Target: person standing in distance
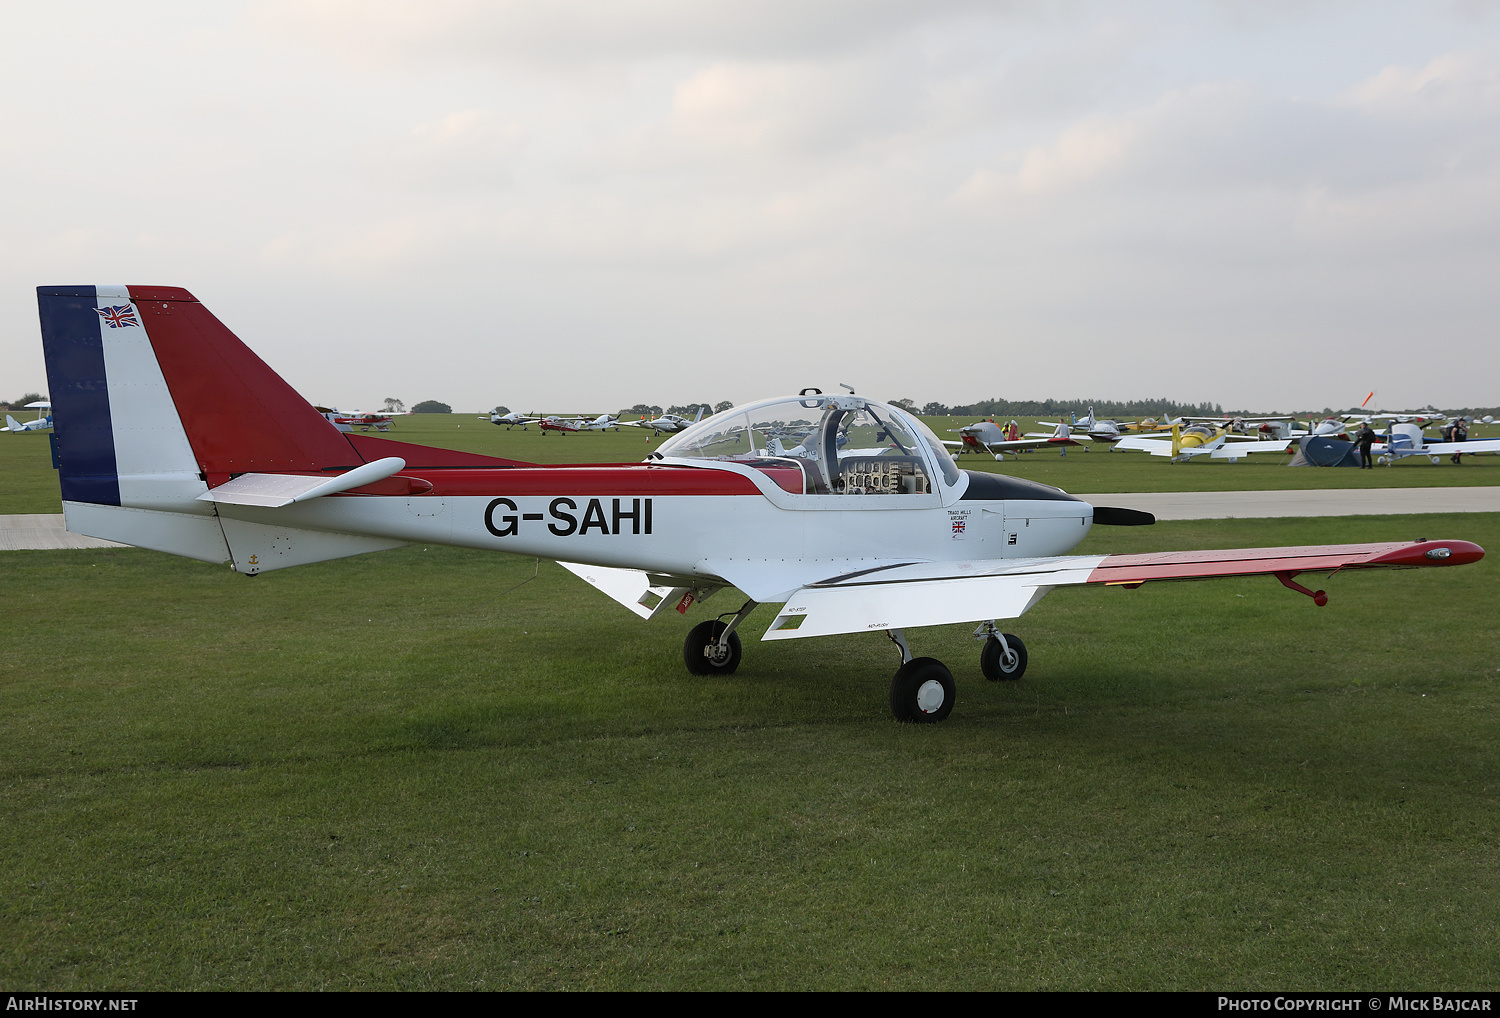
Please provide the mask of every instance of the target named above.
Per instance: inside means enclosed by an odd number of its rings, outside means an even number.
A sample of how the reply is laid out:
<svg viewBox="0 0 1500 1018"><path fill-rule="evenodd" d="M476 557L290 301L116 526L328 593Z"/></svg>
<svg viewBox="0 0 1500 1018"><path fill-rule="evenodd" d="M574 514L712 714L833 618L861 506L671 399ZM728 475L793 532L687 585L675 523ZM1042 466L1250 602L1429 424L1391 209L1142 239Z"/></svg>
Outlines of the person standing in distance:
<svg viewBox="0 0 1500 1018"><path fill-rule="evenodd" d="M1375 438L1375 434L1368 421L1362 423L1361 429L1357 434L1357 442L1361 459L1361 469L1373 468L1373 463L1371 451L1373 442Z"/></svg>

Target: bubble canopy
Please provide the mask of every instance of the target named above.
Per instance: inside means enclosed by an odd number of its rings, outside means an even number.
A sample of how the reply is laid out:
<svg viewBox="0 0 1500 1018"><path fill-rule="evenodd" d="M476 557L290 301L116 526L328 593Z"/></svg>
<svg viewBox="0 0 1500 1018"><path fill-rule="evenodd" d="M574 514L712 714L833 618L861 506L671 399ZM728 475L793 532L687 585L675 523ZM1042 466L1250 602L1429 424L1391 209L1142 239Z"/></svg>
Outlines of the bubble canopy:
<svg viewBox="0 0 1500 1018"><path fill-rule="evenodd" d="M897 407L856 396L814 394L764 400L730 409L700 422L668 440L657 451L663 457L741 462L756 466L800 470L802 494L933 494L938 486L952 487L961 476L940 440L921 421Z"/></svg>

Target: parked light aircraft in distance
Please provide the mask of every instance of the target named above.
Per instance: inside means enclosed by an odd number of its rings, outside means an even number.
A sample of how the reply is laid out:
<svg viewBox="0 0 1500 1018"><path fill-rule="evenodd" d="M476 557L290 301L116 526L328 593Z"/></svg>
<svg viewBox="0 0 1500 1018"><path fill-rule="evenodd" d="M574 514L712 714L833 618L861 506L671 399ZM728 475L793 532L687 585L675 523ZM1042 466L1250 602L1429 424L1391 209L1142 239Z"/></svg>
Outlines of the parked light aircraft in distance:
<svg viewBox="0 0 1500 1018"><path fill-rule="evenodd" d="M643 428L650 429L659 434L674 434L680 432L702 420L705 406L700 405L697 414L694 419L690 421L679 415L667 413L651 419L643 418L637 421L618 421L619 426Z"/></svg>
<svg viewBox="0 0 1500 1018"><path fill-rule="evenodd" d="M1064 457L1068 447L1079 447L1082 443L1072 436L1070 426L1065 423L1057 423L1050 434L1031 433L1019 438L1009 437L1012 431L1010 427L1002 429L992 421L983 421L958 429L962 441L944 441L942 445L959 450L981 448L990 453L998 460L1002 460L1006 453L1018 456L1021 452L1039 448L1058 448Z"/></svg>
<svg viewBox="0 0 1500 1018"><path fill-rule="evenodd" d="M1017 422L1013 420L1002 427L991 418L954 429L949 429L949 433L959 433L961 440L944 440L945 446L957 449L960 453L983 450L987 452L986 443L999 441L1018 440L1022 437Z"/></svg>
<svg viewBox="0 0 1500 1018"><path fill-rule="evenodd" d="M1190 425L1199 424L1226 429L1230 439L1266 441L1280 441L1284 445L1294 438L1301 437L1307 432L1300 432L1293 427L1294 421L1290 414L1261 417L1200 417L1186 416L1179 418L1177 422Z"/></svg>
<svg viewBox="0 0 1500 1018"><path fill-rule="evenodd" d="M1093 442L1111 444L1123 437L1122 424L1113 420L1101 420L1096 418L1094 409L1091 405L1086 416L1080 420L1074 413L1069 412L1071 431L1085 433ZM1038 421L1040 427L1057 428L1057 422Z"/></svg>
<svg viewBox="0 0 1500 1018"><path fill-rule="evenodd" d="M554 431L564 434L571 432L576 432L582 429L583 422L581 418L565 418L557 416L549 416L540 419L537 424L544 438L549 431Z"/></svg>
<svg viewBox="0 0 1500 1018"><path fill-rule="evenodd" d="M524 430L528 430L527 425L538 422L540 418L524 415L518 412L511 412L503 415L494 413L480 419L487 419L493 424L506 426L508 430L516 426L521 426Z"/></svg>
<svg viewBox="0 0 1500 1018"><path fill-rule="evenodd" d="M1389 426L1386 436L1372 445L1371 452L1378 463L1389 466L1397 460L1415 456L1424 456L1433 464L1438 464L1442 455L1455 456L1483 453L1500 452L1500 439L1486 439L1458 442L1426 442L1421 426L1413 423L1394 423Z"/></svg>
<svg viewBox="0 0 1500 1018"><path fill-rule="evenodd" d="M890 708L901 721L933 722L949 716L957 692L943 663L911 654L905 629L978 622L980 670L991 679L1019 678L1028 666L1026 646L997 623L1021 616L1057 585L1136 586L1149 581L1265 574L1323 604L1328 596L1296 583L1298 573L1377 567L1456 565L1480 560L1484 550L1469 541L1445 540L1119 555L1065 555L1097 524L1136 525L1155 522L1147 513L1092 505L1052 487L1001 475L960 470L924 423L896 407L859 396L807 394L762 400L713 415L668 440L642 464L540 466L337 430L185 290L158 286L59 286L38 288L44 355L58 424L54 438L67 527L76 532L219 564L250 575L422 542L548 557L645 619L736 587L747 600L690 630L684 645L684 662L693 674L730 674L742 660L738 628L759 604L781 605L763 639L783 640L842 633L884 632L899 650L901 663L890 683ZM769 456L760 432L796 419L812 421L817 435L795 455ZM262 423L253 429L236 426L248 415Z"/></svg>
<svg viewBox="0 0 1500 1018"><path fill-rule="evenodd" d="M1114 445L1114 451L1144 451L1154 456L1169 457L1172 463L1187 462L1194 458L1206 457L1234 462L1247 455L1255 453L1270 453L1285 454L1288 450L1288 443L1285 439L1262 441L1248 435L1235 435L1232 422L1219 422L1218 424L1195 423L1185 427L1173 425L1169 435L1155 436L1130 436L1122 439Z"/></svg>
<svg viewBox="0 0 1500 1018"><path fill-rule="evenodd" d="M8 414L6 416L6 426L3 430L14 433L45 430L53 426L51 407L51 401L41 400L25 404L24 409L36 409L38 416L34 421L23 422Z"/></svg>
<svg viewBox="0 0 1500 1018"><path fill-rule="evenodd" d="M316 407L318 411L341 431L349 431L357 428L363 431L375 430L384 432L391 430L394 413L366 413L360 412L344 413L334 408Z"/></svg>
<svg viewBox="0 0 1500 1018"><path fill-rule="evenodd" d="M577 417L566 418L558 416L552 416L541 418L536 421L544 436L549 431L555 431L565 434L570 432L589 431L603 431L613 427L618 431L618 421L614 415L604 414L592 419Z"/></svg>

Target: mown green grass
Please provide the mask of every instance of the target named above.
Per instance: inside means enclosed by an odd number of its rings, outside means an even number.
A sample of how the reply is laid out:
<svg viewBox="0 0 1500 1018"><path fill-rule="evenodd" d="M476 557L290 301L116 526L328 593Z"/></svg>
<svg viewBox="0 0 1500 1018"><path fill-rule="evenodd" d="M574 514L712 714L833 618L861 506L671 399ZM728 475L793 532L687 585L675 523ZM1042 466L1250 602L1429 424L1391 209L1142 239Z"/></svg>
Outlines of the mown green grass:
<svg viewBox="0 0 1500 1018"><path fill-rule="evenodd" d="M1073 492L1205 491L1500 485L1500 456L1468 456L1460 467L1414 458L1372 472L1344 469L1286 469L1278 456L1271 462L1199 462L1176 464L1140 453L1109 453L1102 447L1091 447L1088 453L1075 449L1066 458L1044 449L999 463L986 455L962 455L959 461L964 468L1004 473L1062 487ZM500 428L469 414L401 416L387 438L540 463L632 462L641 460L666 439L638 429L567 434ZM60 495L45 432L0 436L0 513L60 513ZM926 418L941 438L956 438L948 430L971 422L962 418ZM1500 427L1471 432L1475 439L1500 433ZM1031 430L1036 423L1028 420L1022 424Z"/></svg>
<svg viewBox="0 0 1500 1018"><path fill-rule="evenodd" d="M745 661L735 677L689 678L678 649L688 626L735 605L729 595L646 625L558 568L490 554L415 547L254 577L139 550L8 553L0 558L8 593L0 645L0 983L31 988L1488 988L1499 978L1500 766L1495 740L1500 651L1491 621L1500 609L1493 559L1469 567L1302 578L1332 594L1324 610L1266 578L1056 592L1011 628L1028 642L1031 670L1021 683L984 683L967 626L913 631L914 651L946 660L960 680L959 707L943 726L903 726L890 721L884 692L897 658L876 635L759 644L769 609L747 622ZM1080 552L1447 537L1500 547L1500 522L1488 514L1344 520L1211 521L1097 529Z"/></svg>
<svg viewBox="0 0 1500 1018"><path fill-rule="evenodd" d="M62 509L57 473L52 467L48 432L24 432L20 433L0 433L0 514L60 513Z"/></svg>

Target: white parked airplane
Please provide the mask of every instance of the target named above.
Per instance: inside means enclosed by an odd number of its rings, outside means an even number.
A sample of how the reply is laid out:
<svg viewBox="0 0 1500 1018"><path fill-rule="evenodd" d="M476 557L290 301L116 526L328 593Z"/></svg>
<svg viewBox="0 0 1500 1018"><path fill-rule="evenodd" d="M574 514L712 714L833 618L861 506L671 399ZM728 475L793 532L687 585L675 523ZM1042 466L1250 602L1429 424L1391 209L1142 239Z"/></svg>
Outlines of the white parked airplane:
<svg viewBox="0 0 1500 1018"><path fill-rule="evenodd" d="M34 421L23 422L8 414L6 416L6 427L0 430L8 431L13 433L44 430L53 427L51 408L52 402L45 400L31 402L25 405L24 409L35 409L39 415Z"/></svg>
<svg viewBox="0 0 1500 1018"><path fill-rule="evenodd" d="M1090 405L1087 416L1079 420L1075 414L1070 412L1070 427L1072 432L1086 434L1092 441L1105 444L1111 444L1123 437L1122 424L1113 420L1095 418L1094 408ZM1057 428L1060 423L1039 421L1039 427Z"/></svg>
<svg viewBox="0 0 1500 1018"><path fill-rule="evenodd" d="M801 394L751 403L714 415L668 440L643 464L535 465L338 431L185 290L170 287L62 286L38 288L44 352L57 419L55 446L68 530L232 567L247 576L420 542L552 558L644 619L736 587L745 603L693 628L683 644L684 663L693 674L731 674L741 662L740 627L760 603L780 605L763 639L784 640L844 633L886 633L902 659L888 688L891 710L901 721L940 722L952 711L957 691L951 671L933 658L912 656L905 629L979 622L980 670L990 679L1018 679L1027 669L1026 647L996 622L1021 616L1058 585L1137 587L1144 582L1264 574L1324 605L1327 595L1296 583L1297 573L1398 566L1449 566L1478 561L1484 549L1463 540L1445 540L1119 555L1065 555L1097 525L1153 523L1148 513L1091 505L1058 489L1001 475L961 470L923 422L894 406L852 395ZM770 455L763 434L798 419L813 422L803 457ZM264 417L261 428L235 427L235 421L253 413Z"/></svg>
<svg viewBox="0 0 1500 1018"><path fill-rule="evenodd" d="M504 415L493 413L486 418L493 424L506 426L508 430L516 426L521 426L524 430L528 430L527 425L537 422L540 418L524 415L518 412L511 412ZM481 416L480 420L487 419Z"/></svg>
<svg viewBox="0 0 1500 1018"><path fill-rule="evenodd" d="M649 419L643 418L637 421L619 421L617 426L633 427L650 429L659 434L674 434L680 432L702 420L706 407L700 405L697 414L693 420L689 420L679 415L668 413Z"/></svg>
<svg viewBox="0 0 1500 1018"><path fill-rule="evenodd" d="M1409 423L1393 423L1389 428L1385 441L1375 442L1370 450L1377 462L1388 466L1398 460L1414 456L1425 456L1433 464L1437 464L1442 456L1458 456L1471 454L1500 452L1500 439L1486 439L1458 442L1426 442L1421 425Z"/></svg>

